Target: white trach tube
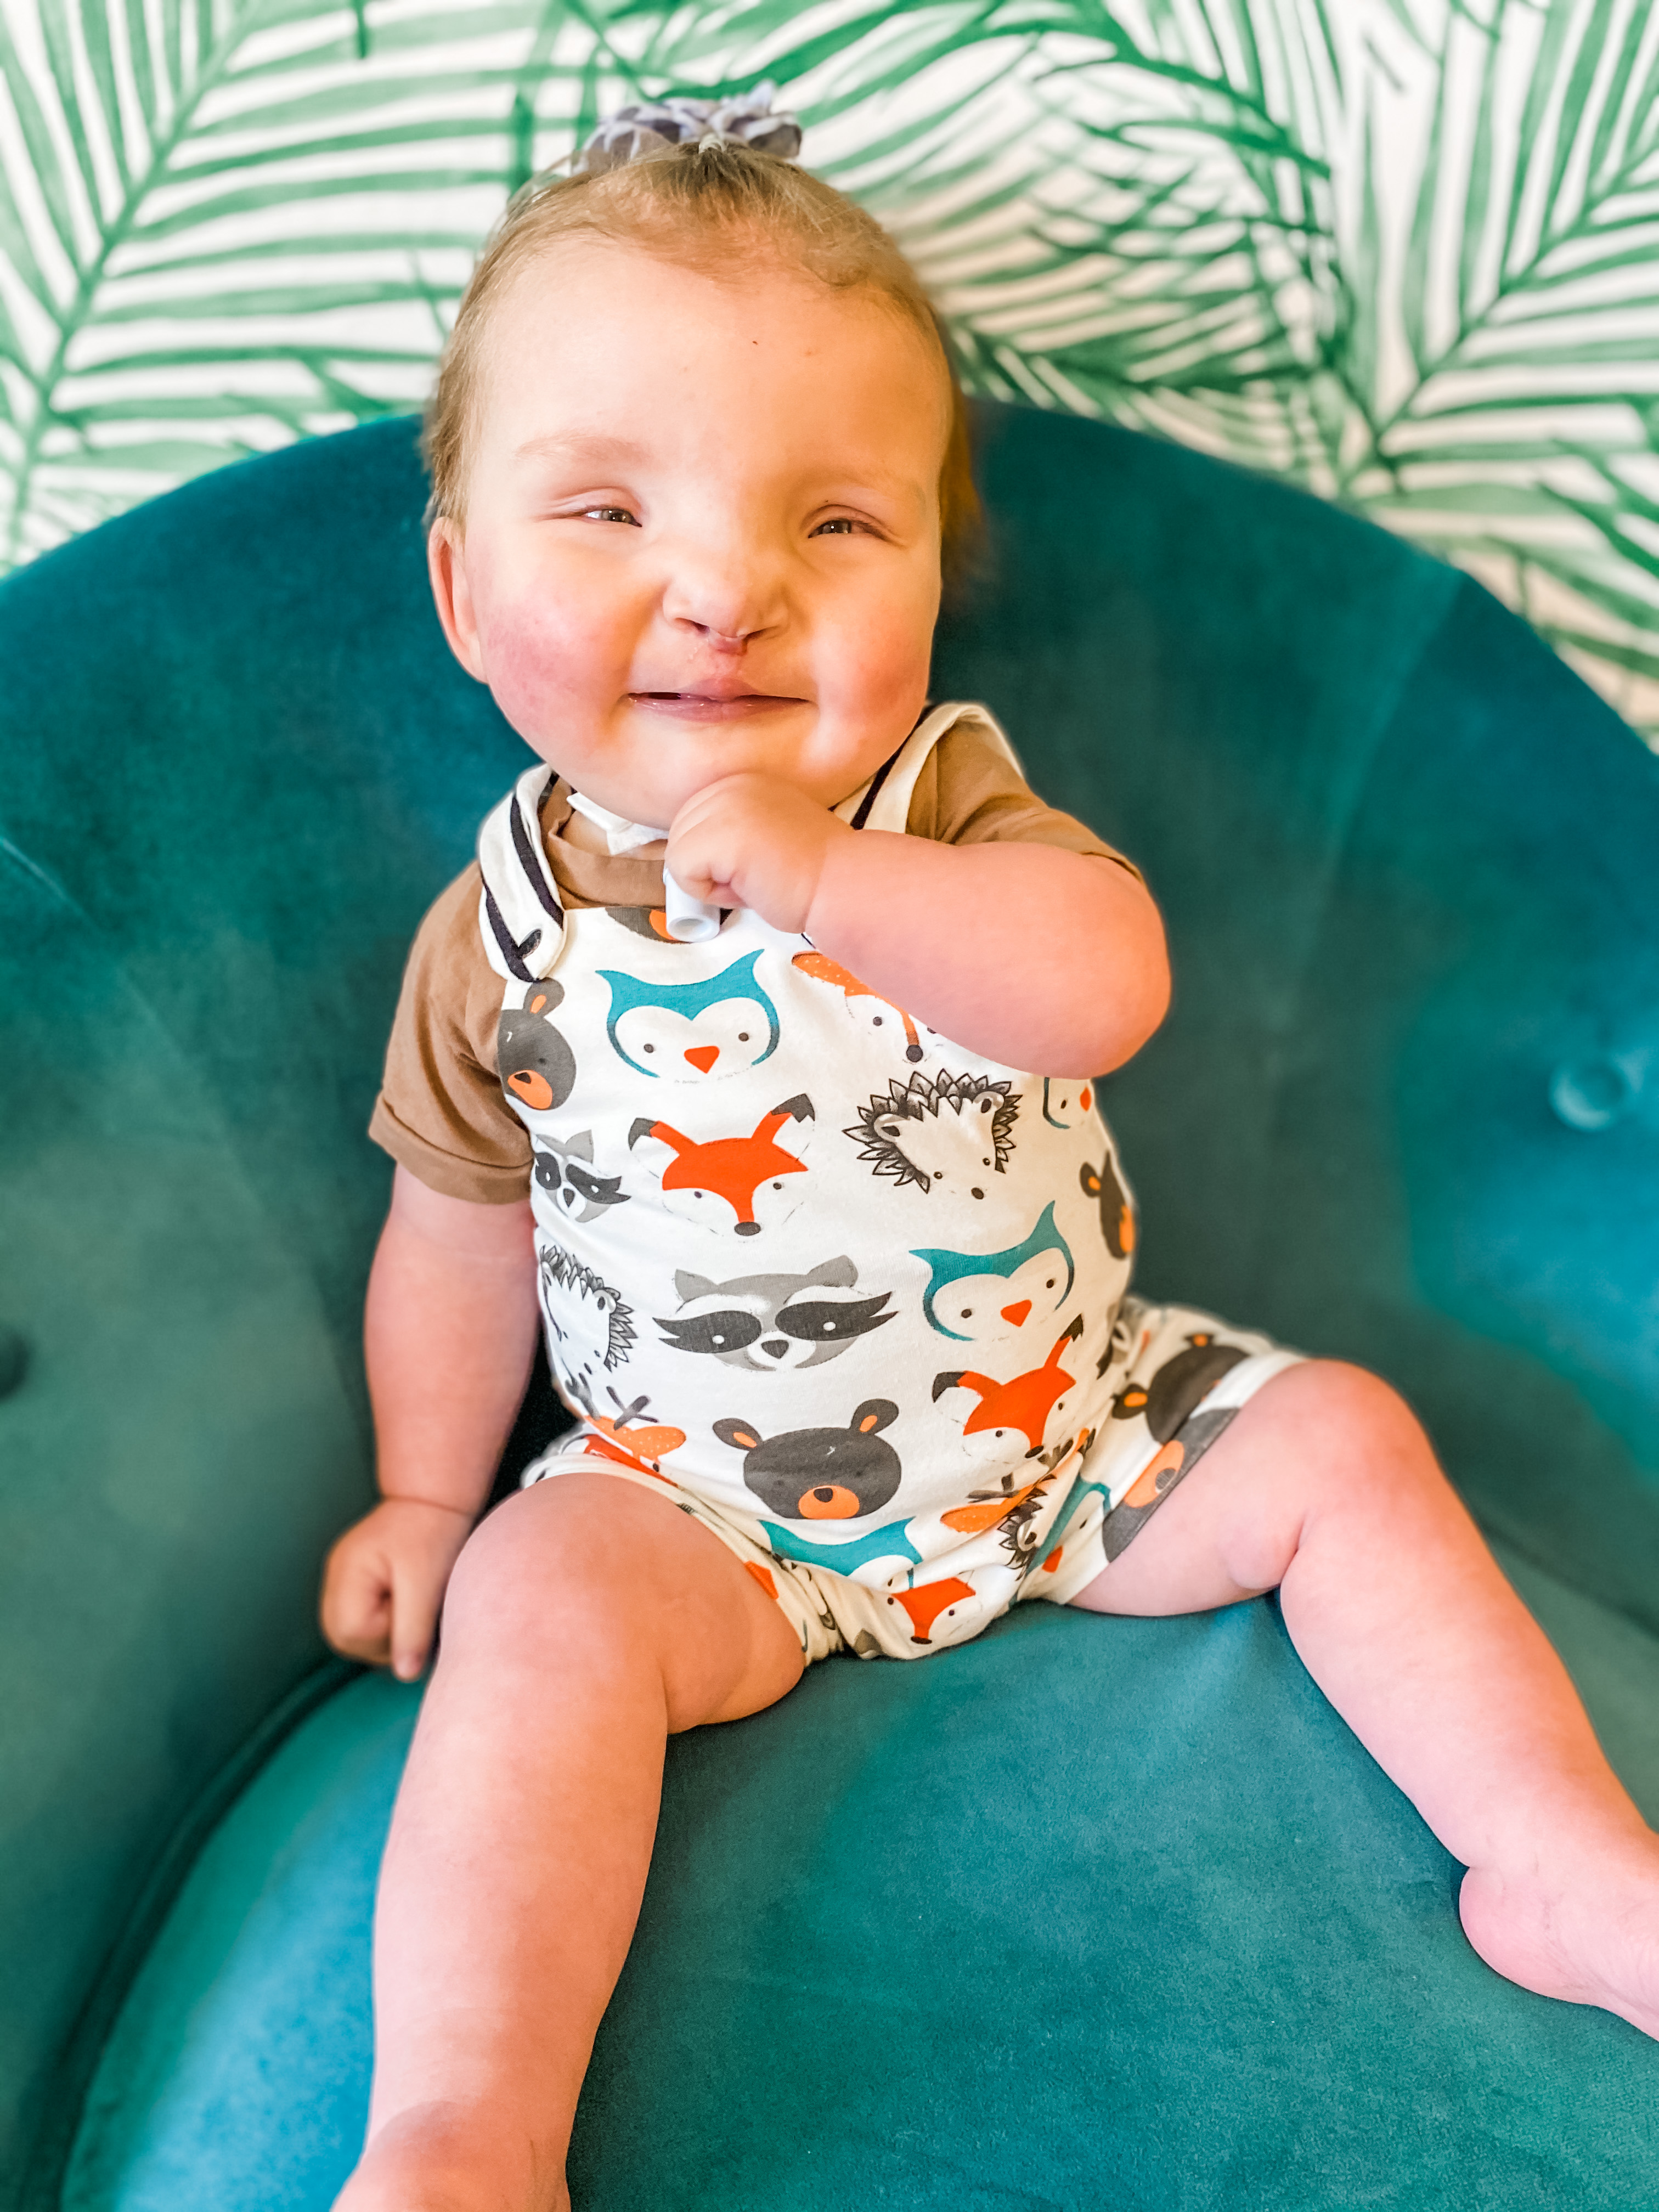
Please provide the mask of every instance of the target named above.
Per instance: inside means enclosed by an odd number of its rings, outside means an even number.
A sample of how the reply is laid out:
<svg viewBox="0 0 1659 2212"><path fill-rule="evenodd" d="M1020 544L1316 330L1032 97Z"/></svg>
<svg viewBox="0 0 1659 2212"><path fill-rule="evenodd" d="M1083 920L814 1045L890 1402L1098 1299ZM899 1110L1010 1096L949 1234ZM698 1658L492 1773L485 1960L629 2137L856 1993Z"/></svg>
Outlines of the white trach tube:
<svg viewBox="0 0 1659 2212"><path fill-rule="evenodd" d="M669 935L677 941L692 943L705 941L719 934L721 910L718 906L692 897L665 867L665 917ZM569 794L572 807L605 833L608 851L613 855L623 854L647 844L666 841L666 830L631 821L596 804L573 789Z"/></svg>
<svg viewBox="0 0 1659 2212"><path fill-rule="evenodd" d="M721 927L721 910L719 906L692 897L665 867L664 872L665 927L671 938L683 943L700 943L717 936Z"/></svg>

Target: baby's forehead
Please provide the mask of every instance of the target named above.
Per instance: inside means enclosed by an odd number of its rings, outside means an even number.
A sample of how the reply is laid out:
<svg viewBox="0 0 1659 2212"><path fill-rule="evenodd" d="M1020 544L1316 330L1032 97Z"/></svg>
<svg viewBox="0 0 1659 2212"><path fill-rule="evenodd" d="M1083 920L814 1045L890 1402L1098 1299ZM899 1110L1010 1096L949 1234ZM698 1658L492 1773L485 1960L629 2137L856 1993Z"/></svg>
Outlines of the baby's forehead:
<svg viewBox="0 0 1659 2212"><path fill-rule="evenodd" d="M474 399L473 434L498 465L572 477L587 472L623 481L636 470L649 477L768 485L785 493L811 479L826 496L839 496L830 479L870 486L882 477L903 509L932 503L951 419L951 388L942 354L875 285L835 288L777 252L727 255L716 264L691 247L671 253L649 245L580 236L551 240L514 271L494 302Z"/></svg>
<svg viewBox="0 0 1659 2212"><path fill-rule="evenodd" d="M487 307L486 322L497 347L544 345L550 335L598 367L670 354L693 331L711 347L741 352L787 346L795 357L839 355L903 356L908 372L892 395L900 409L907 395L948 390L948 372L938 342L874 277L832 285L790 250L789 240L764 234L685 230L659 236L616 238L579 232L545 239L510 272Z"/></svg>

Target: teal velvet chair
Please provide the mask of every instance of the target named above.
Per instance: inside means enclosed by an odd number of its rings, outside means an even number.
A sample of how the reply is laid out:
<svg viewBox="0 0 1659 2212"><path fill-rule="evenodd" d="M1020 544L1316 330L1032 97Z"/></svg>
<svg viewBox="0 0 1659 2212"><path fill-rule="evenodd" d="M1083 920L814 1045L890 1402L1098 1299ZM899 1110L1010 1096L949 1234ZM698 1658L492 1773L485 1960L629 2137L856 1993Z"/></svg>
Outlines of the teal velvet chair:
<svg viewBox="0 0 1659 2212"><path fill-rule="evenodd" d="M357 1314L390 1168L362 1135L407 941L524 752L443 648L424 586L413 426L395 421L228 470L105 526L0 589L0 1057L5 1215L0 1262L3 1748L0 1752L0 2203L48 2212L249 2212L327 2206L358 2147L368 2081L371 1887L419 1692L326 1658L313 1620L323 1550L372 1495ZM1008 725L1038 787L1141 859L1170 919L1178 988L1166 1030L1105 1091L1143 1211L1142 1285L1387 1372L1420 1408L1451 1471L1579 1678L1615 1763L1651 1818L1659 1795L1659 760L1479 586L1334 510L1189 453L1076 421L990 408L979 419L992 557L940 630L934 694L985 698ZM601 2033L572 2152L578 2212L1000 2212L1659 2206L1659 2047L1614 2018L1523 1994L1474 1959L1455 1916L1459 1869L1311 1686L1267 1600L1202 1618L1113 1622L1036 1607L923 1665L827 1663L770 1713L673 1745L656 1864L634 1954ZM544 1397L520 1423L520 1460L550 1417Z"/></svg>

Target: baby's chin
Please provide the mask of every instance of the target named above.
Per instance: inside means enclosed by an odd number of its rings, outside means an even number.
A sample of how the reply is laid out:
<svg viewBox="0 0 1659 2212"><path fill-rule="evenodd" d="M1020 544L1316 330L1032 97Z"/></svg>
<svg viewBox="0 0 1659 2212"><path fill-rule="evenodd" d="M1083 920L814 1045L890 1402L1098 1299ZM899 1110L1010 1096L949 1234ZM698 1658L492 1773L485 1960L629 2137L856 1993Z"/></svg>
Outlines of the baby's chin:
<svg viewBox="0 0 1659 2212"><path fill-rule="evenodd" d="M674 697L629 696L604 728L584 727L574 720L550 718L529 743L586 796L633 819L666 825L680 805L710 785L732 775L751 773L778 778L830 806L862 782L904 736L875 735L830 723L808 701L769 699L766 704L715 702L728 711L707 711L711 702L692 702L684 709Z"/></svg>

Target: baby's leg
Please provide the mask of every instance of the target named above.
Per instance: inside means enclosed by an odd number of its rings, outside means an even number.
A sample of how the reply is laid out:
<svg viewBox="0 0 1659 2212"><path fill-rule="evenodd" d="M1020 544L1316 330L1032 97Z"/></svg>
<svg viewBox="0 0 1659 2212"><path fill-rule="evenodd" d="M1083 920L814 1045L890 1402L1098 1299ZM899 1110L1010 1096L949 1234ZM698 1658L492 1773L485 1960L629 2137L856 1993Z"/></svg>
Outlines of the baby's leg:
<svg viewBox="0 0 1659 2212"><path fill-rule="evenodd" d="M1534 1991L1605 2007L1659 2037L1659 1844L1608 1767L1562 1663L1509 1585L1438 1468L1419 1425L1393 1391L1362 1370L1314 1362L1284 1372L1254 1397L1127 1548L1074 1601L1098 1612L1155 1615L1210 1608L1278 1587L1285 1625L1314 1680L1450 1851L1468 1868L1460 1898L1464 1928L1478 1953L1499 1972Z"/></svg>
<svg viewBox="0 0 1659 2212"><path fill-rule="evenodd" d="M441 1655L423 1705L383 1860L375 1929L376 2059L368 2144L337 2212L562 2212L568 2134L592 2040L633 1933L653 1841L666 1735L699 1724L741 1717L777 1700L799 1680L803 1661L793 1629L727 1549L689 1516L634 1482L576 1472L539 1483L482 1522L459 1561L445 1601Z"/></svg>

